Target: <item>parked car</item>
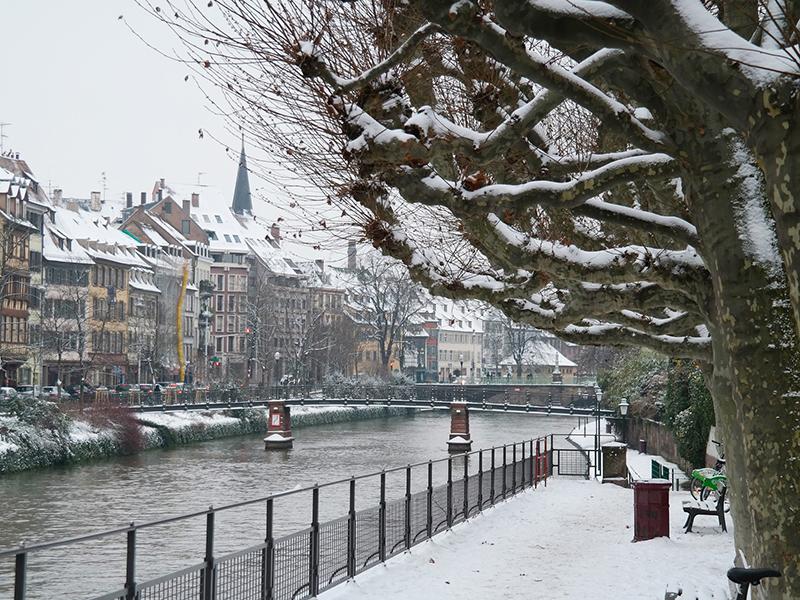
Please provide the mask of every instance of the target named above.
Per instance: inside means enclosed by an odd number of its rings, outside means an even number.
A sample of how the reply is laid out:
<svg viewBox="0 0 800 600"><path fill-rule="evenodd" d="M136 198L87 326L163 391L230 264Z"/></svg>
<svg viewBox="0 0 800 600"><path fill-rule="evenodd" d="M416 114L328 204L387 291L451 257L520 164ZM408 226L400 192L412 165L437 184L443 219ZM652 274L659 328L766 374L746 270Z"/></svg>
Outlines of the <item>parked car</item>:
<svg viewBox="0 0 800 600"><path fill-rule="evenodd" d="M70 400L73 398L69 392L62 388L59 395L59 389L57 386L43 386L41 390L41 395L49 400L55 400L59 398L60 395L60 400Z"/></svg>
<svg viewBox="0 0 800 600"><path fill-rule="evenodd" d="M79 398L81 393L81 388L80 384L69 384L71 385L64 386L61 390L66 390L70 395L76 398ZM93 396L95 392L95 387L88 383L84 382L83 387L83 392L84 398L89 398Z"/></svg>
<svg viewBox="0 0 800 600"><path fill-rule="evenodd" d="M0 399L10 399L15 397L19 394L16 389L12 387L0 387Z"/></svg>
<svg viewBox="0 0 800 600"><path fill-rule="evenodd" d="M41 394L41 390L40 386L36 385L18 385L16 389L17 394L24 397L39 397Z"/></svg>

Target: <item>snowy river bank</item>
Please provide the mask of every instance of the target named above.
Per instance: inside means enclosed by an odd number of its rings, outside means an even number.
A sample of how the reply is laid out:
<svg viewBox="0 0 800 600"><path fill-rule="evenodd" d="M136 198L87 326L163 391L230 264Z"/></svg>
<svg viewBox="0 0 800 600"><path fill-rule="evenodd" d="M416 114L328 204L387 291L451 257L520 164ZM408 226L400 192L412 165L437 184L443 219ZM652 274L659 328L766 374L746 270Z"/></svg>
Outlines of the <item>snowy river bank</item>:
<svg viewBox="0 0 800 600"><path fill-rule="evenodd" d="M120 411L114 414L94 415L80 415L57 422L30 423L13 416L0 416L0 474L52 466L75 463L133 453L149 449L170 447L234 436L266 432L266 409L248 409L250 410L217 412L127 413ZM411 409L396 407L373 406L369 407L296 407L292 409L293 427L327 424L404 415Z"/></svg>

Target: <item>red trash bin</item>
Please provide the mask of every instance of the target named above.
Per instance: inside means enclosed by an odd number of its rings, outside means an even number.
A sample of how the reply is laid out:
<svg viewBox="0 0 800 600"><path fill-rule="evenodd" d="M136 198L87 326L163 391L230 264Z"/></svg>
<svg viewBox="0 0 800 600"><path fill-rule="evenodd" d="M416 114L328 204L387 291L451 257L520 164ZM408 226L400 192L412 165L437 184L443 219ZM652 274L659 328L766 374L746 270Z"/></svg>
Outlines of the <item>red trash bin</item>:
<svg viewBox="0 0 800 600"><path fill-rule="evenodd" d="M634 541L643 541L658 537L669 537L669 492L672 484L667 480L657 479L653 480L642 480L634 482Z"/></svg>

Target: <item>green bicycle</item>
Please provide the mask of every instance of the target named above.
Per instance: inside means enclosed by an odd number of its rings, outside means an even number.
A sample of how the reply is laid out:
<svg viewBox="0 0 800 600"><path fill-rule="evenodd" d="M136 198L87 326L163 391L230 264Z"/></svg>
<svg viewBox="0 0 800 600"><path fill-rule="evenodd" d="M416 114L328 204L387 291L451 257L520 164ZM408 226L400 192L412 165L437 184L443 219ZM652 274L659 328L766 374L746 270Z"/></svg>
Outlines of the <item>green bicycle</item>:
<svg viewBox="0 0 800 600"><path fill-rule="evenodd" d="M711 441L718 446L720 459L719 457L716 461L714 468L704 468L692 470L690 492L694 499L702 501L707 500L711 494L716 496L728 482L725 470L725 461L721 451L722 444L715 440Z"/></svg>

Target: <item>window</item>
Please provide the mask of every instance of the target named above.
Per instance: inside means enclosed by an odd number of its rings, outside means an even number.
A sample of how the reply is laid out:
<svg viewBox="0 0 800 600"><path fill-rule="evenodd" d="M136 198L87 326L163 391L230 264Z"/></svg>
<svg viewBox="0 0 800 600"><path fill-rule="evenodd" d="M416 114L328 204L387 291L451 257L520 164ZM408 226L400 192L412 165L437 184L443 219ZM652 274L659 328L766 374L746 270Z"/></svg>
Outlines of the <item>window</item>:
<svg viewBox="0 0 800 600"><path fill-rule="evenodd" d="M236 310L236 296L234 295L228 295L228 312L235 312Z"/></svg>
<svg viewBox="0 0 800 600"><path fill-rule="evenodd" d="M230 243L232 242L231 238L229 234L224 234L224 238L226 242Z"/></svg>
<svg viewBox="0 0 800 600"><path fill-rule="evenodd" d="M190 224L190 220L185 219L181 221L181 233L188 236L190 233L191 229Z"/></svg>
<svg viewBox="0 0 800 600"><path fill-rule="evenodd" d="M172 213L172 204L170 201L166 201L163 206L164 206L164 211L167 215Z"/></svg>
<svg viewBox="0 0 800 600"><path fill-rule="evenodd" d="M223 221L220 215L214 215L215 217L216 222L221 224Z"/></svg>
<svg viewBox="0 0 800 600"><path fill-rule="evenodd" d="M223 346L224 338L222 337L217 337L215 340L215 348L217 352L222 352L223 350Z"/></svg>
<svg viewBox="0 0 800 600"><path fill-rule="evenodd" d="M223 331L224 327L224 317L220 315L216 315L215 326L215 331Z"/></svg>
<svg viewBox="0 0 800 600"><path fill-rule="evenodd" d="M233 238L236 243L240 243L241 241L239 237L239 236L234 234L233 237Z"/></svg>
<svg viewBox="0 0 800 600"><path fill-rule="evenodd" d="M203 214L202 216L203 220L205 223L209 223L211 222L209 217L207 214Z"/></svg>
<svg viewBox="0 0 800 600"><path fill-rule="evenodd" d="M30 270L37 272L41 270L42 266L42 254L37 251L30 251Z"/></svg>
<svg viewBox="0 0 800 600"><path fill-rule="evenodd" d="M224 296L220 294L216 296L216 310L219 312L223 312L225 307L224 306Z"/></svg>
<svg viewBox="0 0 800 600"><path fill-rule="evenodd" d="M228 339L228 351L230 352L234 352L235 350L235 336L229 336Z"/></svg>
<svg viewBox="0 0 800 600"><path fill-rule="evenodd" d="M217 280L217 284L216 287L218 291L223 291L225 287L224 282L225 284L225 276L220 274L216 276Z"/></svg>
<svg viewBox="0 0 800 600"><path fill-rule="evenodd" d="M231 333L235 331L235 317L233 316L228 316L227 319L227 332Z"/></svg>

